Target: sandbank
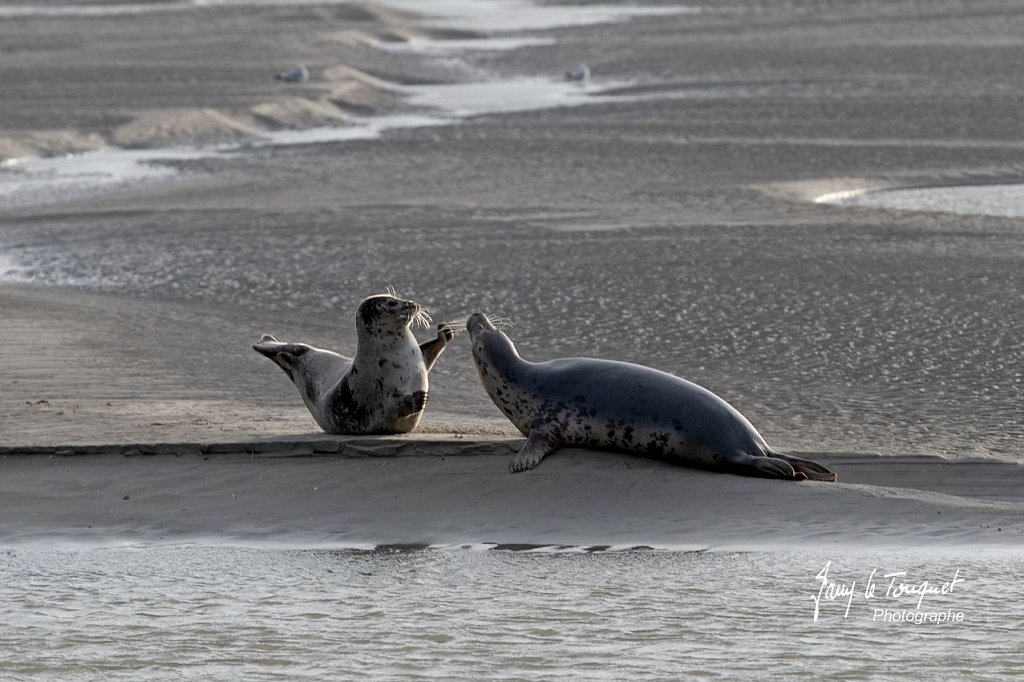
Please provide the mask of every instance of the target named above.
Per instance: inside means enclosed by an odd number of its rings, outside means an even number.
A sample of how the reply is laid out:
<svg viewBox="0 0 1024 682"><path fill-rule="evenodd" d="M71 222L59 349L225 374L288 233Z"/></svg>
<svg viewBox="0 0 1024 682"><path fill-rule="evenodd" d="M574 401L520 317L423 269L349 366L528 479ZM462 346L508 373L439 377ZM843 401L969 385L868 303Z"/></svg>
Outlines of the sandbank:
<svg viewBox="0 0 1024 682"><path fill-rule="evenodd" d="M396 130L378 140L302 146L172 163L176 180L7 207L0 216L0 249L37 285L0 282L0 428L3 543L205 542L342 546L475 544L735 548L804 546L917 548L1021 546L1021 262L1024 244L1018 220L815 204L827 192L1020 177L1019 84L1006 77L1006 57L1020 51L1013 3L996 1L980 8L921 15L919 3L901 2L672 16L549 32L505 54L426 58L409 50L377 50L376 42L481 35L430 27L411 14L357 6L208 8L154 21L130 16L4 18L0 159L71 154L115 144L136 148L250 143L269 133L350 124L352 117L413 111L401 88L521 75L543 79L585 60L600 82L635 81L592 105L471 118L447 127ZM777 448L827 461L841 476L838 485L783 483L701 472L618 455L566 451L524 475L507 474L506 461L521 441L479 388L463 337L446 352L431 378L431 405L420 432L405 438L346 441L320 436L284 376L248 348L264 332L352 353L351 315L360 298L390 285L430 306L441 321L481 309L515 319L515 342L530 359L586 354L642 362L694 379L736 404ZM284 85L271 76L301 60L312 72L309 84Z"/></svg>

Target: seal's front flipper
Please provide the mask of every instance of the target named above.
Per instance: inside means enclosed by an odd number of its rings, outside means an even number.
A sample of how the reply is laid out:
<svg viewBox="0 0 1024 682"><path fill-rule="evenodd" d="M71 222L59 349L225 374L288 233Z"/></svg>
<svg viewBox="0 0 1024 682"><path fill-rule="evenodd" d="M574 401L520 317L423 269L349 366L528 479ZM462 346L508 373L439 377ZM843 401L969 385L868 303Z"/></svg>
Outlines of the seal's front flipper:
<svg viewBox="0 0 1024 682"><path fill-rule="evenodd" d="M398 396L398 407L399 417L407 417L412 416L424 410L426 406L428 397L427 393L422 391L417 391L411 394Z"/></svg>
<svg viewBox="0 0 1024 682"><path fill-rule="evenodd" d="M814 461L774 452L770 452L769 457L783 460L790 464L796 472L804 475L807 479L831 482L837 481L837 475L826 467Z"/></svg>
<svg viewBox="0 0 1024 682"><path fill-rule="evenodd" d="M449 342L455 337L457 331L449 324L443 323L438 325L436 339L420 344L420 349L423 357L426 369L429 372L436 360Z"/></svg>
<svg viewBox="0 0 1024 682"><path fill-rule="evenodd" d="M509 468L512 473L519 472L534 468L547 456L559 448L559 444L553 444L545 432L535 428L530 434L525 445L513 458L510 463Z"/></svg>

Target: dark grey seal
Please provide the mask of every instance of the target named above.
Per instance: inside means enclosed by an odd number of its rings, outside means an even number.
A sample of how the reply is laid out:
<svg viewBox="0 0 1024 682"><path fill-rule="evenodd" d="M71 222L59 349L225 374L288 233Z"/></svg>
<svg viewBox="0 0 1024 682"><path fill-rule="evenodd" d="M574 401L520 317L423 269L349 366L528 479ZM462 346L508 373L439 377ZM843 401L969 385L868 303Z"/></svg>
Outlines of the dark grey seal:
<svg viewBox="0 0 1024 682"><path fill-rule="evenodd" d="M543 458L562 447L574 446L644 455L691 467L759 477L799 480L836 481L836 475L821 464L772 451L754 427L738 411L716 395L698 385L659 370L623 362L586 358L568 358L536 363L521 359L510 339L483 314L475 312L466 324L472 340L474 360L482 383L491 400L528 440L511 461L510 470L514 472L535 468Z"/></svg>
<svg viewBox="0 0 1024 682"><path fill-rule="evenodd" d="M590 67L586 63L582 63L565 72L565 76L566 80L575 81L585 84L589 82L591 75Z"/></svg>
<svg viewBox="0 0 1024 682"><path fill-rule="evenodd" d="M303 83L308 82L310 78L310 74L306 66L300 63L296 66L275 74L275 79L290 83Z"/></svg>
<svg viewBox="0 0 1024 682"><path fill-rule="evenodd" d="M451 325L439 325L435 339L419 345L411 330L412 323L417 320L429 325L429 318L418 304L389 295L367 297L358 307L356 316L357 346L355 357L351 360L334 352L299 343L284 343L265 333L252 349L274 361L293 382L314 419L325 432L336 434L370 434L407 433L416 428L427 403L429 371L455 333Z"/></svg>

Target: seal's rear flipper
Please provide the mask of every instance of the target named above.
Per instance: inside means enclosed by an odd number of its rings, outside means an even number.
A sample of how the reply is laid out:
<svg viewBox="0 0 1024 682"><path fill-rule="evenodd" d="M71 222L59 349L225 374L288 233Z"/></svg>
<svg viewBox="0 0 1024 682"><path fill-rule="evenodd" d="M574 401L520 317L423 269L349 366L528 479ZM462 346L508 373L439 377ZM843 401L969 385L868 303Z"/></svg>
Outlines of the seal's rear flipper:
<svg viewBox="0 0 1024 682"><path fill-rule="evenodd" d="M559 445L551 442L546 433L538 429L534 429L530 434L525 445L512 459L509 466L510 472L515 473L535 468L546 456L558 449Z"/></svg>
<svg viewBox="0 0 1024 682"><path fill-rule="evenodd" d="M753 456L744 454L735 456L728 459L729 468L734 473L751 476L787 480L804 480L807 476L795 470L787 461L767 456Z"/></svg>
<svg viewBox="0 0 1024 682"><path fill-rule="evenodd" d="M809 460L774 452L770 452L768 456L771 458L781 459L789 463L797 473L803 474L808 480L814 480L832 482L837 481L837 475L826 467L816 462Z"/></svg>

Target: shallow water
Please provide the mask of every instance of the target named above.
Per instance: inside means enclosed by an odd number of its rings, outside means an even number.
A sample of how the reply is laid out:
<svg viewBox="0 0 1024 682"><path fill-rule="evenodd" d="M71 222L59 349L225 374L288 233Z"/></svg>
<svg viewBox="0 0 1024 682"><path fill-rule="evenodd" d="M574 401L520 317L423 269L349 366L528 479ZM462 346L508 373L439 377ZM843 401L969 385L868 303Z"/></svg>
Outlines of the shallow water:
<svg viewBox="0 0 1024 682"><path fill-rule="evenodd" d="M428 23L449 28L485 32L531 31L623 21L636 17L643 17L701 13L708 10L698 6L681 4L660 7L622 6L611 4L579 5L549 5L538 3L533 0L442 0L429 3L429 14L433 19ZM424 5L418 0L382 0L377 4L417 12L424 12Z"/></svg>
<svg viewBox="0 0 1024 682"><path fill-rule="evenodd" d="M0 174L0 209L48 204L82 198L100 191L115 190L147 182L166 180L177 175L177 171L165 163L199 159L209 155L198 150L176 149L138 150L110 148L56 157L18 159L5 165Z"/></svg>
<svg viewBox="0 0 1024 682"><path fill-rule="evenodd" d="M945 213L957 215L968 215L1015 218L1024 216L1024 184L1018 183L988 184L908 188L865 192L844 192L819 198L818 202L909 211L919 211Z"/></svg>
<svg viewBox="0 0 1024 682"><path fill-rule="evenodd" d="M168 546L84 550L22 549L0 552L0 678L164 679L178 675L208 679L524 679L837 678L880 679L894 676L1007 679L1024 672L1016 645L1022 618L1020 574L1024 555L992 552L953 557L923 554L606 552L545 553L459 550L433 551L304 551L202 546ZM955 582L950 594L925 597L919 611L964 620L944 623L883 622L875 611L916 612L916 596L886 596L889 572L906 571L906 584ZM848 615L845 599L820 598L817 621L813 610L823 582L817 578L829 561L828 579L856 584ZM875 595L869 600L863 592L874 568Z"/></svg>

